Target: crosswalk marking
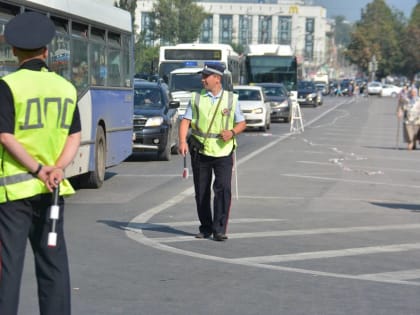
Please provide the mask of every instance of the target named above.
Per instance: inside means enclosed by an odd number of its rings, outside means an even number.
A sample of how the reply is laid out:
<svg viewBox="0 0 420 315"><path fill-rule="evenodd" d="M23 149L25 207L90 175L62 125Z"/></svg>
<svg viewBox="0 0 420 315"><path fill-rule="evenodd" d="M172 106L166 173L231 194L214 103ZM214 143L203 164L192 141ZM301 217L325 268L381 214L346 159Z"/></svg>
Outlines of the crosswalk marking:
<svg viewBox="0 0 420 315"><path fill-rule="evenodd" d="M172 227L193 226L199 226L199 221L177 221L179 222L175 222L165 223L159 222L137 223L136 227L144 230L151 229L157 230L156 229L156 227L161 226L164 228ZM243 218L241 219L231 219L229 220L229 224L235 224L254 223L277 222L281 221L285 221L284 219L254 218Z"/></svg>
<svg viewBox="0 0 420 315"><path fill-rule="evenodd" d="M234 259L232 260L238 261L242 261L260 263L277 263L295 261L330 258L363 255L383 253L404 252L402 251L419 250L420 248L420 243L410 243L406 244L401 244L381 246L375 246L355 248L348 248L337 250L331 250L299 253L279 255L266 256L252 257L245 257Z"/></svg>
<svg viewBox="0 0 420 315"><path fill-rule="evenodd" d="M371 232L384 231L399 230L418 229L420 228L420 224L400 224L398 225L365 226L357 227L331 228L326 228L302 230L266 231L262 232L238 233L229 233L229 238L232 239L260 238L271 237L302 236L306 235L327 234L351 233L360 232ZM191 241L195 239L190 236L176 236L174 237L157 237L151 238L155 241L163 243L169 243ZM141 229L141 225L139 223L131 222L130 229ZM167 225L163 225L167 228L172 226L172 223Z"/></svg>
<svg viewBox="0 0 420 315"><path fill-rule="evenodd" d="M401 280L399 281L405 280L420 279L420 269L413 269L411 270L405 270L390 272L379 273L369 274L361 274L357 276L363 278L370 280Z"/></svg>

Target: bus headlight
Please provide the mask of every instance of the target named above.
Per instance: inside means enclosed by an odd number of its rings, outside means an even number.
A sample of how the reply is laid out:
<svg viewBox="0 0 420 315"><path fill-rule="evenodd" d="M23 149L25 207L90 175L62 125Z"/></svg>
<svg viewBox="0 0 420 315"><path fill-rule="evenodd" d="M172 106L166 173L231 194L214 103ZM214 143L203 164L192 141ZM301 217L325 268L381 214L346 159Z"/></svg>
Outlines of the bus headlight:
<svg viewBox="0 0 420 315"><path fill-rule="evenodd" d="M155 127L160 126L163 122L163 118L160 116L154 116L156 117L151 117L147 119L145 126L146 127Z"/></svg>

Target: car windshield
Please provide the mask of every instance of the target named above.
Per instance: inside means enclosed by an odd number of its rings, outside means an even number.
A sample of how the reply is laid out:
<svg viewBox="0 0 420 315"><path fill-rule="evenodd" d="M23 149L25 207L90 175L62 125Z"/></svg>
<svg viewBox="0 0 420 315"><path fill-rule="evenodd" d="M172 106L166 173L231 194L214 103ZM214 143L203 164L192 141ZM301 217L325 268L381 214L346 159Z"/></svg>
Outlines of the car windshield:
<svg viewBox="0 0 420 315"><path fill-rule="evenodd" d="M164 106L164 102L162 100L162 96L160 91L158 88L136 87L135 86L134 93L134 108L137 109L158 109Z"/></svg>
<svg viewBox="0 0 420 315"><path fill-rule="evenodd" d="M315 90L315 87L313 82L307 81L302 81L298 83L298 89L313 90Z"/></svg>
<svg viewBox="0 0 420 315"><path fill-rule="evenodd" d="M257 101L261 100L261 95L259 91L255 90L237 89L239 90L235 90L238 94L238 100L247 101Z"/></svg>
<svg viewBox="0 0 420 315"><path fill-rule="evenodd" d="M280 87L272 86L273 87L269 86L271 87L263 87L265 92L266 96L270 97L275 96L279 97L282 96L286 96L286 94L285 90Z"/></svg>

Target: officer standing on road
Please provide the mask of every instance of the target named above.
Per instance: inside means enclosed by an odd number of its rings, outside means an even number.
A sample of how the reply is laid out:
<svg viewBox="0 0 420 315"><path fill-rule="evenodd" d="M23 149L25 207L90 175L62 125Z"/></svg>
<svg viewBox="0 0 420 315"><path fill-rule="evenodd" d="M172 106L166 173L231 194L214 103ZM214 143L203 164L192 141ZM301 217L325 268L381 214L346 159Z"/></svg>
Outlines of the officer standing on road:
<svg viewBox="0 0 420 315"><path fill-rule="evenodd" d="M40 315L70 315L70 285L68 260L63 231L63 214L64 206L63 197L59 197L60 215L56 224L57 242L56 247L48 247L47 240L50 229L49 210L52 198L50 192L60 184L60 192L61 196L75 193L68 181L64 179L64 170L72 161L80 144L81 127L79 113L77 107L77 92L72 84L55 73L50 72L45 62L48 55L47 45L55 35L55 27L52 21L42 14L31 12L25 12L14 17L6 25L4 34L6 42L12 46L14 55L18 58L19 66L17 71L5 76L0 82L0 315L16 315L18 310L20 286L24 262L26 244L29 239L34 255Z"/></svg>
<svg viewBox="0 0 420 315"><path fill-rule="evenodd" d="M238 97L231 92L225 91L222 86L222 79L225 68L224 64L214 63L207 63L201 73L204 89L199 93L193 93L188 107L179 128L179 151L184 157L189 150L191 156L197 211L201 225L195 238L209 238L212 234L215 241L223 241L227 239L226 232L227 224L231 202L231 183L233 163L233 152L237 146L235 136L242 132L247 126L238 104ZM213 171L215 175L214 188L213 217L211 210L211 185ZM187 133L191 125L191 135L187 145Z"/></svg>

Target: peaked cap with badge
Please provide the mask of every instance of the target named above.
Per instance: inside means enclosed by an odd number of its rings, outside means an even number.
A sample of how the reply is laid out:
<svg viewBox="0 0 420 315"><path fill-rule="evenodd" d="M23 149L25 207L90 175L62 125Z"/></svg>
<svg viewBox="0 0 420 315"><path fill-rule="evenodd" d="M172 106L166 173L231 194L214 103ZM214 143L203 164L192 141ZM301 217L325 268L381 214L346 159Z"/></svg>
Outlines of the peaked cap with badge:
<svg viewBox="0 0 420 315"><path fill-rule="evenodd" d="M4 33L6 42L12 46L24 50L36 50L46 46L50 43L55 34L55 27L53 22L45 15L35 12L24 12L12 18L6 25Z"/></svg>
<svg viewBox="0 0 420 315"><path fill-rule="evenodd" d="M202 69L201 74L207 75L216 74L222 76L225 70L225 66L221 63L205 63L204 66L203 71Z"/></svg>

